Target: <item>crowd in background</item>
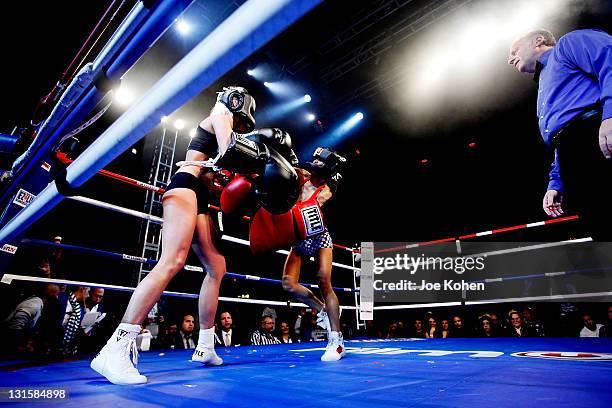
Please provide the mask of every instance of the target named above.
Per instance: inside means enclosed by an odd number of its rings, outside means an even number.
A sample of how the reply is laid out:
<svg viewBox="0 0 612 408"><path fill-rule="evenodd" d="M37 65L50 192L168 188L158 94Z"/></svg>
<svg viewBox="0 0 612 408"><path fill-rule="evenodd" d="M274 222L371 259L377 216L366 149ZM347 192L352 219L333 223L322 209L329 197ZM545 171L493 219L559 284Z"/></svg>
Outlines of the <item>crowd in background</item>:
<svg viewBox="0 0 612 408"><path fill-rule="evenodd" d="M104 344L121 318L120 311L124 310L127 298L99 287L71 286L51 283L18 282L0 285L0 322L6 344L3 357L67 357L93 353ZM347 339L359 336L381 338L536 337L612 337L612 306L602 303L579 304L559 303L552 309L540 303L531 305L519 304L512 308L502 304L483 306L479 309L459 308L439 308L428 311L417 310L397 311L392 316L376 312L376 320L366 322L365 329L356 330L355 313L344 313L341 320L341 330ZM317 310L283 307L275 309L268 307L254 308L250 305L230 305L221 303L216 322L217 346L230 347L250 344L263 345L326 340L326 331L317 325ZM141 350L160 349L194 349L198 342L198 325L195 301L188 305L183 299L163 298L151 311L143 323L138 345ZM61 268L63 253L59 247L39 256L31 256L23 274L43 278L64 278ZM57 235L53 240L59 244L63 239ZM108 295L114 296L110 302L106 302Z"/></svg>
<svg viewBox="0 0 612 408"><path fill-rule="evenodd" d="M560 313L554 317L547 313L546 323L535 315L536 306L528 306L512 308L503 313L488 311L468 315L450 312L437 316L433 312L429 312L410 320L402 319L393 320L384 327L368 321L366 333L369 337L388 338L461 338L478 337L482 338L501 337L612 337L612 307L605 304L590 304L586 307L581 308L574 304L565 303L561 305Z"/></svg>

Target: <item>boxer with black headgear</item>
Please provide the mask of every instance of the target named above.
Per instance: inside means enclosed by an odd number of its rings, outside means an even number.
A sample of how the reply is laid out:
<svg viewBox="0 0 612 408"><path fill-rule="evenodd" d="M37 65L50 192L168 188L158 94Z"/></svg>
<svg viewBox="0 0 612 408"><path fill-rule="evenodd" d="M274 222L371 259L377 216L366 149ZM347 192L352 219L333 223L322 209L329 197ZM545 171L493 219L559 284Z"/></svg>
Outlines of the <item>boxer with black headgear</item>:
<svg viewBox="0 0 612 408"><path fill-rule="evenodd" d="M218 95L217 101L226 106L233 115L234 124L233 129L235 132L244 134L253 131L255 124L254 114L256 107L255 99L251 96L245 88L241 87L232 86L224 88Z"/></svg>
<svg viewBox="0 0 612 408"><path fill-rule="evenodd" d="M311 160L304 165L302 170L304 182L299 199L292 210L297 225L308 225L301 234L307 238L294 243L286 260L283 273L283 288L295 298L318 311L318 320L328 331L328 342L325 353L321 357L321 361L337 361L345 355L345 351L342 334L340 330L340 309L338 299L332 288L331 278L333 255L333 250L332 240L328 230L324 227L321 207L334 195L330 184L336 186L341 177L340 170L347 161L344 157L327 148L320 147L315 150ZM318 269L319 287L323 296L323 300L319 299L309 289L298 283L303 260L314 256ZM308 217L308 222L299 222L304 217Z"/></svg>
<svg viewBox="0 0 612 408"><path fill-rule="evenodd" d="M167 188L162 200L163 210L163 232L161 257L156 265L138 285L132 295L121 323L103 348L90 364L93 369L115 384L138 384L147 382L147 378L139 373L134 365L137 361L136 338L140 331L140 325L171 280L184 266L190 247L194 250L206 270L206 275L203 281L198 302L200 331L198 343L191 360L211 365L223 364L214 349L214 320L217 306L220 283L226 271L225 258L217 246L218 233L208 210L209 191L213 182L212 172L198 164L226 154L233 140L240 136L234 132L248 132L254 128L255 101L243 87L229 87L220 92L211 113L199 123L198 129L188 148L184 165L176 172ZM270 206L287 205L281 191L269 199ZM286 164L292 171L273 169L269 173L296 174L290 165ZM274 164L285 165L286 160L274 155ZM300 188L296 177L295 186L285 183L288 190ZM238 157L233 160L238 164L247 159ZM274 165L266 161L264 170ZM257 148L265 150L266 146L262 145ZM259 186L265 194L265 186ZM259 174L263 179L266 174Z"/></svg>
<svg viewBox="0 0 612 408"><path fill-rule="evenodd" d="M322 179L334 190L335 190L342 177L341 173L344 169L347 162L345 157L328 148L322 147L316 148L310 161L306 162L303 167L306 170Z"/></svg>

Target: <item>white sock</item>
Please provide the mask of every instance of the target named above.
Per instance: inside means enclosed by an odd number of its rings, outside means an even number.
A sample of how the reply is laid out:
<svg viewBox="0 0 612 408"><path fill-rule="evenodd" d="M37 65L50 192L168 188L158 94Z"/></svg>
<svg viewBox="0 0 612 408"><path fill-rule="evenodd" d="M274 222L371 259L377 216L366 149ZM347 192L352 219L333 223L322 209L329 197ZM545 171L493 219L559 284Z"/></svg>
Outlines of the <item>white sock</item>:
<svg viewBox="0 0 612 408"><path fill-rule="evenodd" d="M214 326L211 327L207 329L201 329L199 333L198 343L198 347L201 348L214 348L215 334L214 330Z"/></svg>
<svg viewBox="0 0 612 408"><path fill-rule="evenodd" d="M331 331L330 334L330 340L338 340L340 337L340 333L337 331Z"/></svg>

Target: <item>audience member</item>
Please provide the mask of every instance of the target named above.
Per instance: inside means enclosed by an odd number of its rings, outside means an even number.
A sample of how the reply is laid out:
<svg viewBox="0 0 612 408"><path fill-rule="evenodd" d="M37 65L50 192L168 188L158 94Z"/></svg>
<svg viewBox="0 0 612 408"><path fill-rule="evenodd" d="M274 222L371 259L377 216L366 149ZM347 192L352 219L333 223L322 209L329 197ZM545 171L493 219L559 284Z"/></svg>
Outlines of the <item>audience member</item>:
<svg viewBox="0 0 612 408"><path fill-rule="evenodd" d="M374 320L366 320L365 323L365 334L367 337L374 338L383 338L382 333L379 327L375 324Z"/></svg>
<svg viewBox="0 0 612 408"><path fill-rule="evenodd" d="M178 331L178 325L174 322L164 326L162 330L159 334L156 340L160 348L165 349L178 349L177 344L181 342L180 334L179 336ZM179 347L184 349L184 344L183 347Z"/></svg>
<svg viewBox="0 0 612 408"><path fill-rule="evenodd" d="M273 330L277 329L276 328L276 326L277 314L275 309L270 307L266 307L262 312L262 317L265 316L269 316L272 318L273 322Z"/></svg>
<svg viewBox="0 0 612 408"><path fill-rule="evenodd" d="M510 330L510 337L533 337L533 334L529 330L529 328L524 324L520 314L516 310L512 310L508 313L508 317L511 325Z"/></svg>
<svg viewBox="0 0 612 408"><path fill-rule="evenodd" d="M461 338L470 337L468 332L463 324L463 320L460 315L456 315L454 316L453 317L453 325L451 330L450 331L450 337L459 338Z"/></svg>
<svg viewBox="0 0 612 408"><path fill-rule="evenodd" d="M281 320L279 326L279 333L278 337L281 343L293 343L298 342L297 338L291 332L289 323L287 321Z"/></svg>
<svg viewBox="0 0 612 408"><path fill-rule="evenodd" d="M425 338L428 336L423 328L423 323L421 319L416 319L414 322L414 328L413 337L418 338Z"/></svg>
<svg viewBox="0 0 612 408"><path fill-rule="evenodd" d="M104 295L104 288L92 288L89 292L89 296L85 299L84 306L84 316L81 324L83 337L81 339L81 347L84 352L93 352L99 349L103 346L104 340L101 336L97 336L98 328L101 323L106 316L104 309L104 305L102 302Z"/></svg>
<svg viewBox="0 0 612 408"><path fill-rule="evenodd" d="M391 338L396 338L397 336L397 323L393 322L388 325L386 338L390 339Z"/></svg>
<svg viewBox="0 0 612 408"><path fill-rule="evenodd" d="M57 299L59 289L57 285L49 284L40 287L36 294L29 296L18 304L12 312L7 317L4 322L7 332L7 341L10 351L14 351L21 353L33 351L34 344L35 330L45 308L52 299ZM30 347L27 346L32 338Z"/></svg>
<svg viewBox="0 0 612 408"><path fill-rule="evenodd" d="M426 338L442 338L441 331L437 326L437 322L433 316L428 317L428 328L425 334L426 334Z"/></svg>
<svg viewBox="0 0 612 408"><path fill-rule="evenodd" d="M534 337L544 337L544 328L543 324L536 319L534 315L533 309L530 307L525 307L522 311L522 316L524 325L528 328L530 334Z"/></svg>
<svg viewBox="0 0 612 408"><path fill-rule="evenodd" d="M301 334L301 330L302 320L306 314L306 309L304 308L299 308L298 310L298 314L295 321L294 326L294 333L298 336L302 335Z"/></svg>
<svg viewBox="0 0 612 408"><path fill-rule="evenodd" d="M82 333L81 327L81 323L85 313L84 304L85 299L88 295L89 291L89 287L77 287L67 293L61 293L59 297L60 303L60 310L62 314L62 327L64 332L61 344L61 353L65 356L75 356L78 352L79 338Z"/></svg>
<svg viewBox="0 0 612 408"><path fill-rule="evenodd" d="M255 330L252 334L250 338L251 344L256 345L281 344L279 339L273 335L274 325L274 319L270 316L266 315L262 317L260 323L260 328Z"/></svg>
<svg viewBox="0 0 612 408"><path fill-rule="evenodd" d="M441 322L441 337L444 338L450 337L449 334L449 322L447 319L443 319Z"/></svg>
<svg viewBox="0 0 612 408"><path fill-rule="evenodd" d="M49 254L49 260L52 270L54 278L63 278L66 276L63 272L63 248L58 247L54 247ZM61 244L63 239L61 235L57 235L53 237L53 242L56 244Z"/></svg>
<svg viewBox="0 0 612 408"><path fill-rule="evenodd" d="M502 319L499 319L497 313L492 312L494 313L488 313L489 319L490 319L491 329L493 333L497 336L501 336L503 333L507 333L508 331L508 327Z"/></svg>
<svg viewBox="0 0 612 408"><path fill-rule="evenodd" d="M593 319L590 313L584 313L583 318L584 326L580 332L579 337L599 337L600 329L604 326L601 324L596 324Z"/></svg>
<svg viewBox="0 0 612 408"><path fill-rule="evenodd" d="M184 314L182 319L181 326L180 330L176 333L176 341L174 343L176 349L195 349L197 344L197 336L195 330L195 319L193 315L189 314Z"/></svg>
<svg viewBox="0 0 612 408"><path fill-rule="evenodd" d="M239 346L245 344L244 338L241 332L236 329L231 313L227 311L222 311L219 316L219 328L216 332L218 338L222 347Z"/></svg>
<svg viewBox="0 0 612 408"><path fill-rule="evenodd" d="M404 320L398 320L397 323L397 329L396 333L397 337L401 338L405 338L408 337L408 330L406 324Z"/></svg>
<svg viewBox="0 0 612 408"><path fill-rule="evenodd" d="M491 324L491 320L490 315L486 314L479 317L479 326L477 330L478 337L485 337L483 338L492 337L496 337L496 333L493 329L493 328Z"/></svg>
<svg viewBox="0 0 612 408"><path fill-rule="evenodd" d="M612 337L612 305L609 305L607 311L607 320L605 324L601 327L599 333L599 337Z"/></svg>

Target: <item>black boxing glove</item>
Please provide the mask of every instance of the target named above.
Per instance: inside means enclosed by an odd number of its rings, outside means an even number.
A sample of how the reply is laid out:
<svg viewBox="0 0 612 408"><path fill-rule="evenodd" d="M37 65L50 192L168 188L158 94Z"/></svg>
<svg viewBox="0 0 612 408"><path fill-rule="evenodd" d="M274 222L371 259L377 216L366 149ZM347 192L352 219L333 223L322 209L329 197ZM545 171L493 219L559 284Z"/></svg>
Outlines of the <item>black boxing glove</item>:
<svg viewBox="0 0 612 408"><path fill-rule="evenodd" d="M300 185L297 173L291 164L277 151L274 148L268 147L270 154L265 166L263 173L255 181L255 193L258 203L269 212L275 214L282 214L290 210L298 200L300 192Z"/></svg>
<svg viewBox="0 0 612 408"><path fill-rule="evenodd" d="M248 174L254 173L258 174L262 174L270 155L268 147L263 143L245 138L244 136L232 133L230 143L226 151L215 158L214 162L214 166L237 173Z"/></svg>
<svg viewBox="0 0 612 408"><path fill-rule="evenodd" d="M335 172L337 173L332 174L326 183L334 195L336 193L339 185L343 178L342 174L339 173L339 172Z"/></svg>
<svg viewBox="0 0 612 408"><path fill-rule="evenodd" d="M263 129L258 129L248 134L244 135L247 139L265 144L269 147L271 147L278 151L292 166L297 166L299 163L298 159L292 148L292 143L291 136L286 132L278 128L261 128Z"/></svg>

